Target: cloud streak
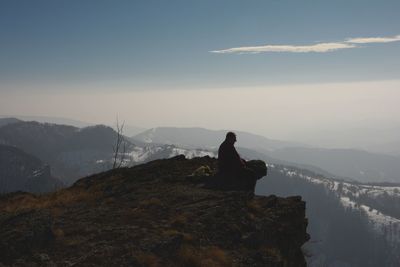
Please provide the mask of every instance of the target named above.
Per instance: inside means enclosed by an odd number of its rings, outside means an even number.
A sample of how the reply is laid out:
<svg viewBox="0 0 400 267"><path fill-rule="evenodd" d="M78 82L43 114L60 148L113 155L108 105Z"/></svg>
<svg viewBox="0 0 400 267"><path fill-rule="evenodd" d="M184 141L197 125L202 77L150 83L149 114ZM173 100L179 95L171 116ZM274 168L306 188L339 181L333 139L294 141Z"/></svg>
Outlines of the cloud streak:
<svg viewBox="0 0 400 267"><path fill-rule="evenodd" d="M317 52L321 53L344 49L353 48L357 45L346 43L317 43L319 44L299 46L293 45L273 45L255 46L241 47L210 51L216 53L250 53L273 52L289 52L298 53Z"/></svg>
<svg viewBox="0 0 400 267"><path fill-rule="evenodd" d="M347 43L359 44L376 43L386 43L400 41L400 35L396 35L398 36L388 37L377 37L359 38L351 38L346 40Z"/></svg>
<svg viewBox="0 0 400 267"><path fill-rule="evenodd" d="M380 43L386 43L400 41L400 35L390 37L377 37L355 38L349 38L344 41L340 42L331 42L319 43L308 45L273 45L251 46L235 47L226 49L209 51L212 53L227 54L231 53L242 54L251 54L267 52L280 52L303 53L308 53L312 52L317 53L322 53L331 52L344 49L356 48L360 47L359 44Z"/></svg>

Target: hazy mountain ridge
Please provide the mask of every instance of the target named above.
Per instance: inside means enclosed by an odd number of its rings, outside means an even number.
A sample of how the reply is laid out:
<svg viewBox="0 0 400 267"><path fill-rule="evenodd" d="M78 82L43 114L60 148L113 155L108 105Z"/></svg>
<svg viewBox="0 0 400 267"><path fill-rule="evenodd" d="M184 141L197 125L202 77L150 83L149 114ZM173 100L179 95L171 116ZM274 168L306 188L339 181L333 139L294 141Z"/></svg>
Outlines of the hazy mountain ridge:
<svg viewBox="0 0 400 267"><path fill-rule="evenodd" d="M361 182L400 182L400 157L382 154L378 154L356 149L328 149L313 147L302 144L268 139L269 138L238 131L237 134L238 138L237 147L256 151L270 158L273 162L288 165L293 165L299 167L303 167L314 170L329 176L333 175L339 178L345 178L349 180L357 180ZM153 144L173 144L179 147L190 148L201 148L213 151L217 150L219 145L224 139L227 131L217 131L200 128L159 127L148 130L134 137L133 140L140 140L141 142Z"/></svg>
<svg viewBox="0 0 400 267"><path fill-rule="evenodd" d="M247 148L241 147L237 147L237 150L243 159L248 160L255 159L253 158L261 159L269 163L269 164L273 164L289 166L298 167L296 168L304 169L323 175L327 177L334 177L334 175L316 166L287 161L287 160L278 159L270 156L268 152L262 152L255 150Z"/></svg>
<svg viewBox="0 0 400 267"><path fill-rule="evenodd" d="M51 166L55 175L68 184L83 176L108 169L111 165L113 150L117 134L112 128L100 125L81 128L70 126L45 123L31 122L19 122L0 127L0 142L17 147L37 157ZM128 141L127 145L128 149L132 145Z"/></svg>
<svg viewBox="0 0 400 267"><path fill-rule="evenodd" d="M0 127L10 124L20 122L21 120L14 118L0 118Z"/></svg>
<svg viewBox="0 0 400 267"><path fill-rule="evenodd" d="M0 145L0 193L19 191L36 192L36 193L53 191L58 188L62 187L62 182L51 176L50 166L45 164L37 158L24 152L21 150L15 147Z"/></svg>
<svg viewBox="0 0 400 267"><path fill-rule="evenodd" d="M46 123L64 125L68 125L80 128L89 126L94 125L94 124L78 120L67 118L58 117L46 116L34 116L20 115L14 116L16 115L8 116L1 116L0 114L0 121L6 119L15 119L19 121L24 121L28 122L31 121L35 121L41 123Z"/></svg>
<svg viewBox="0 0 400 267"><path fill-rule="evenodd" d="M348 148L360 150L365 150L372 153L400 156L400 123L398 120L382 121L376 121L372 124L371 121L366 120L364 121L359 121L354 125L343 128L339 127L335 129L325 130L317 130L310 133L304 142L312 144L319 147L328 148Z"/></svg>
<svg viewBox="0 0 400 267"><path fill-rule="evenodd" d="M15 121L17 122L22 121L35 121L41 123L46 123L64 125L68 125L73 126L79 128L83 128L97 125L99 124L88 122L67 118L57 117L43 116L0 116L0 128L4 121L4 124L9 124L9 122ZM130 136L138 134L146 130L145 128L127 124L124 124L124 131L125 135ZM108 123L107 126L111 126Z"/></svg>
<svg viewBox="0 0 400 267"><path fill-rule="evenodd" d="M396 156L400 157L400 140L395 140L397 141L385 142L378 145L372 145L368 147L369 150L387 154Z"/></svg>
<svg viewBox="0 0 400 267"><path fill-rule="evenodd" d="M169 144L179 146L185 148L196 148L217 149L220 144L225 138L227 130L211 130L203 128L190 128L168 127L157 127L145 131L131 138L147 143L164 144ZM296 143L269 139L265 137L247 132L237 131L236 132L239 137L238 140L238 145L244 147L271 150L284 147L291 147L301 145Z"/></svg>
<svg viewBox="0 0 400 267"><path fill-rule="evenodd" d="M17 122L0 128L0 142L16 146L50 164L57 176L72 181L82 176L108 169L112 164L112 148L115 144L116 132L108 126L93 126L82 128L61 125L32 122ZM344 177L350 180L358 180L362 182L399 182L400 158L393 156L374 154L363 151L346 149L325 149L306 147L290 147L294 143L288 143L272 140L252 134L238 132L238 149L251 156L256 155L272 163L290 165L310 169L328 176ZM215 155L219 145L225 135L226 131L214 131L198 128L174 128L157 128L146 131L134 138L126 138L127 150L124 157L124 165L129 166L155 159L173 156L179 153L184 154L188 157L207 155ZM196 136L186 136L190 133L196 133ZM168 136L162 136L165 131ZM194 142L190 146L189 142ZM251 148L258 145L259 147Z"/></svg>
<svg viewBox="0 0 400 267"><path fill-rule="evenodd" d="M317 166L322 169L339 177L349 178L363 182L400 182L400 157L372 153L364 151L352 149L333 149L311 148L285 148L273 151L269 155L275 158L303 164L307 164Z"/></svg>
<svg viewBox="0 0 400 267"><path fill-rule="evenodd" d="M66 179L67 183L73 182L79 177L106 170L112 166L113 148L117 134L112 128L100 125L81 128L70 126L32 122L17 122L0 127L0 142L15 146L37 157L51 165L56 176ZM362 182L398 182L400 178L400 157L369 153L364 151L345 149L325 149L306 147L290 147L297 144L272 140L252 134L238 132L238 148L244 156L250 158L255 156L266 160L271 163L289 165L309 169L327 176L343 177L349 180L358 180ZM225 137L226 131L215 131L199 128L184 128L162 127L149 130L133 138L126 138L126 152L124 156L124 166L129 166L160 158L165 158L184 153L188 158L205 155L215 156L219 145ZM194 136L186 135L194 132Z"/></svg>
<svg viewBox="0 0 400 267"><path fill-rule="evenodd" d="M6 125L0 128L0 141L5 144L16 146L31 154L38 156L40 159L48 161L54 157L54 153L57 153L61 148L63 143L80 129L72 126L43 123L36 122L32 121L33 122L20 122Z"/></svg>
<svg viewBox="0 0 400 267"><path fill-rule="evenodd" d="M51 166L55 175L63 180L66 184L70 184L80 177L107 170L112 167L114 153L113 148L116 142L117 132L108 126L100 125L90 126L83 128L78 128L73 126L34 122L14 121L0 128L0 143L11 145L16 147L39 158ZM163 158L167 158L182 154L190 158L207 155L212 156L216 156L215 152L202 149L194 149L182 148L171 145L167 145L145 144L140 142L136 145L132 143L131 139L125 137L125 142L124 144L126 151L121 147L119 158L123 159L122 166L131 166L157 159Z"/></svg>

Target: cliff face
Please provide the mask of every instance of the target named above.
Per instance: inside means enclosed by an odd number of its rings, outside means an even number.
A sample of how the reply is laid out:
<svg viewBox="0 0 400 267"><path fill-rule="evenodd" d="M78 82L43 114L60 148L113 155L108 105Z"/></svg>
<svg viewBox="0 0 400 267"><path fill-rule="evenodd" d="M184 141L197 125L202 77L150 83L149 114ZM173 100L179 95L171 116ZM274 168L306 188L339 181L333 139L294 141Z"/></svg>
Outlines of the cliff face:
<svg viewBox="0 0 400 267"><path fill-rule="evenodd" d="M207 157L188 160L181 156L166 160L159 160L130 168L114 170L84 178L75 183L72 187L47 195L38 196L26 193L15 193L0 197L0 262L6 265L18 263L23 266L115 266L306 266L301 247L309 238L306 232L305 203L298 197L283 198L253 196L249 193L206 189L194 183L190 176L202 166L208 166L213 170L217 160Z"/></svg>

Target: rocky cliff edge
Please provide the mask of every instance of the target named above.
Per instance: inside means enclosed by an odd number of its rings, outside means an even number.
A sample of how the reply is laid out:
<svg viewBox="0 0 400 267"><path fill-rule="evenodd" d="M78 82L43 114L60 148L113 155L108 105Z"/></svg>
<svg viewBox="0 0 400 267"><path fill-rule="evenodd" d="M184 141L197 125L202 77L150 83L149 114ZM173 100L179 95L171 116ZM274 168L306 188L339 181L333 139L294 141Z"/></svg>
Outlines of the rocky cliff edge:
<svg viewBox="0 0 400 267"><path fill-rule="evenodd" d="M213 171L216 165L216 159L208 157L189 159L179 156L171 159L159 160L129 168L113 170L81 179L69 188L45 195L36 195L20 192L0 196L0 266L182 266L306 266L301 247L309 238L306 232L305 204L300 197L281 198L274 196L254 196L246 192L222 191L203 188L190 179L201 166L207 166Z"/></svg>

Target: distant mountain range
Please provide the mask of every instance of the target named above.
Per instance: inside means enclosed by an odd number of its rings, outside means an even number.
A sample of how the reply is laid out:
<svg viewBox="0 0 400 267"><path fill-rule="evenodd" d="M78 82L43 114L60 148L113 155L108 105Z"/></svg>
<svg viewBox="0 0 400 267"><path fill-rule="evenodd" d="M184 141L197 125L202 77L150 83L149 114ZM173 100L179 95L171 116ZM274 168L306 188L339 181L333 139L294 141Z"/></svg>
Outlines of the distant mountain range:
<svg viewBox="0 0 400 267"><path fill-rule="evenodd" d="M279 149L269 153L271 157L300 164L306 164L319 167L320 168L339 177L356 180L362 182L400 182L400 157L372 153L360 150L348 149L330 149L308 148L287 148Z"/></svg>
<svg viewBox="0 0 400 267"><path fill-rule="evenodd" d="M0 144L14 147L39 159L50 166L55 177L60 178L67 186L81 177L110 169L112 166L114 153L113 148L115 145L117 134L112 128L102 125L91 126L80 128L72 126L47 123L41 123L33 121L24 121L13 119L0 119L2 126L0 126ZM207 155L212 156L216 156L215 152L202 149L193 149L183 148L171 145L144 144L138 141L134 144L130 139L126 137L125 142L126 151L120 151L119 158L123 159L122 166L132 166L141 163L147 162L155 159L166 158L182 154L190 158ZM22 187L17 189L22 191Z"/></svg>
<svg viewBox="0 0 400 267"><path fill-rule="evenodd" d="M400 156L400 140L396 140L398 141L392 141L388 142L386 141L376 145L371 145L367 147L368 151L377 152L387 154L389 155Z"/></svg>
<svg viewBox="0 0 400 267"><path fill-rule="evenodd" d="M55 176L61 179L67 184L71 183L81 177L110 168L110 162L113 154L112 150L116 137L116 132L109 127L103 126L93 126L82 128L82 129L72 126L33 122L20 122L8 124L0 128L0 143L7 145L16 147L38 158L42 161L51 166Z"/></svg>
<svg viewBox="0 0 400 267"><path fill-rule="evenodd" d="M77 127L82 128L80 127L85 127L93 125L92 123L84 122L83 121L66 118L59 117L43 116L27 116L21 115L23 116L0 116L0 124L1 126L1 121L13 120L22 121L34 121L42 123L48 123L64 125L68 125Z"/></svg>
<svg viewBox="0 0 400 267"><path fill-rule="evenodd" d="M51 174L50 167L34 156L30 155L15 147L0 145L0 193L12 192L21 190L22 191L39 193L52 191L63 186L62 182L55 178Z"/></svg>
<svg viewBox="0 0 400 267"><path fill-rule="evenodd" d="M68 184L83 176L109 169L112 164L113 148L117 134L112 128L100 125L81 128L65 125L22 121L15 119L0 119L0 143L17 147L22 150L38 158L51 166L54 174ZM271 163L288 165L308 169L327 176L363 182L400 182L400 157L386 155L351 149L321 149L297 143L275 140L245 132L237 131L238 141L237 145L238 149L243 156L249 158L259 158ZM155 159L170 157L181 153L188 157L207 155L216 156L219 144L224 140L227 131L218 131L201 128L190 128L160 127L145 131L130 138L126 137L126 147L123 166L130 166Z"/></svg>
<svg viewBox="0 0 400 267"><path fill-rule="evenodd" d="M3 124L7 124L11 122L24 121L34 121L42 123L47 123L63 125L68 125L80 128L97 125L95 123L87 122L66 118L46 116L0 116L0 128ZM127 124L124 124L124 134L128 136L132 136L142 132L146 130L145 128Z"/></svg>
<svg viewBox="0 0 400 267"><path fill-rule="evenodd" d="M0 118L0 127L10 124L18 122L21 122L21 120L14 118Z"/></svg>
<svg viewBox="0 0 400 267"><path fill-rule="evenodd" d="M210 130L203 128L189 128L167 127L159 127L147 130L133 137L133 140L137 140L145 143L166 144L173 144L182 147L193 148L218 149L219 144L223 141L228 130ZM258 135L246 132L239 131L235 131L238 137L238 141L237 145L243 147L260 150L273 150L286 147L294 147L298 146L307 147L307 145L271 139Z"/></svg>
<svg viewBox="0 0 400 267"><path fill-rule="evenodd" d="M335 128L337 129L321 130L317 129L306 136L306 138L304 133L302 139L306 143L325 148L348 148L362 150L374 153L400 156L400 121L384 121L374 122L366 120L367 121L361 121L352 126L341 128L342 127Z"/></svg>
<svg viewBox="0 0 400 267"><path fill-rule="evenodd" d="M296 166L313 170L326 175L333 176L350 180L357 180L361 182L400 182L400 157L367 152L362 150L348 149L325 149L317 148L301 144L270 139L249 133L237 131L237 147L241 148L250 149L252 155L256 150L259 156L270 162ZM224 139L227 131L217 131L200 128L186 128L160 127L148 130L133 137L132 139L145 143L154 144L172 144L178 147L197 148L202 148L215 151Z"/></svg>

